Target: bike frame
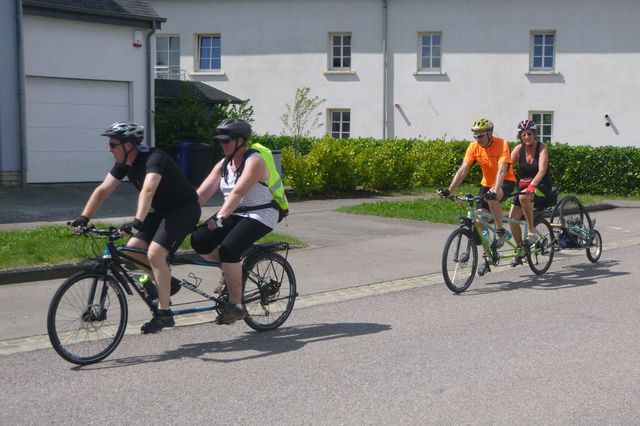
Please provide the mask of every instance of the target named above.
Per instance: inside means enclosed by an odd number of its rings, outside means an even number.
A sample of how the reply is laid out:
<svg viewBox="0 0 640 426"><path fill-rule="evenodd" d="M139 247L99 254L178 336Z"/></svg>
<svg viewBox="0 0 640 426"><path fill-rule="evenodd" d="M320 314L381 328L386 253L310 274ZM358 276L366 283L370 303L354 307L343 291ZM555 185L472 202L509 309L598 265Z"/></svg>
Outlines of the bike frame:
<svg viewBox="0 0 640 426"><path fill-rule="evenodd" d="M489 244L488 239L482 235L482 230L485 229L491 234L492 241L496 241L497 232L497 228L494 224L495 220L489 212L481 211L477 210L472 204L475 199L464 199L467 203L467 216L460 216L461 227L467 227L473 232L474 236L481 244L485 253L495 260L515 258L524 254L524 249L519 247L508 239L505 243L509 246L511 250L498 250L493 247L493 244ZM514 223L524 227L524 235L529 231L525 220L515 220L505 216L502 223Z"/></svg>
<svg viewBox="0 0 640 426"><path fill-rule="evenodd" d="M149 264L139 258L142 255L144 260L148 251L126 246L119 246L114 243L115 237L108 234L109 239L105 247L102 257L98 259L98 264L95 269L106 277L110 272L120 284L128 295L133 295L132 287L153 313L157 314L157 303L146 292L140 283L132 275L124 263L132 262L141 270L150 272ZM200 281L193 283L184 279L180 281L180 286L193 292L214 303L208 305L184 308L172 308L173 316L199 312L203 312L221 309L226 302L222 298L207 293L199 288ZM276 242L272 243L255 244L242 256L243 260L251 258L266 251L273 252L285 252L284 259L288 257L289 244L285 242ZM220 268L222 263L208 261L194 258L187 255L173 255L168 258L169 265L186 265L203 266ZM244 301L249 302L262 298L262 294L257 294L253 297ZM95 288L93 288L90 296L95 296ZM247 279L251 279L250 275Z"/></svg>

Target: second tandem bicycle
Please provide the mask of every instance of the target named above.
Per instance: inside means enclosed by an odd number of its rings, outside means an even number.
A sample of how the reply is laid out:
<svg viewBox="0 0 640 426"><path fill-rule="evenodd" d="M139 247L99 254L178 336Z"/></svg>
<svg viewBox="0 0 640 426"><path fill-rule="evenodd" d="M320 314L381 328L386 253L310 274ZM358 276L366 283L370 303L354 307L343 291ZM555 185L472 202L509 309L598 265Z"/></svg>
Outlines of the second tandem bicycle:
<svg viewBox="0 0 640 426"><path fill-rule="evenodd" d="M466 290L472 283L477 271L479 259L478 252L478 245L482 246L484 253L482 261L487 263L487 272L491 271L489 265L498 266L502 260L525 257L532 271L538 275L545 273L549 268L553 260L555 248L553 229L547 220L543 218L539 211L534 212L534 224L537 241L531 246L525 244L518 246L511 240L506 241L500 249L496 245L496 229L493 217L490 213L479 211L474 207L474 203L480 201L484 197L468 194L464 196L452 195L446 197L462 204L468 214L460 216L460 226L450 234L445 243L442 259L442 270L445 283L450 290L456 293L460 293ZM517 223L524 227L523 235L527 235L527 226L525 221L516 221L505 216L504 223Z"/></svg>

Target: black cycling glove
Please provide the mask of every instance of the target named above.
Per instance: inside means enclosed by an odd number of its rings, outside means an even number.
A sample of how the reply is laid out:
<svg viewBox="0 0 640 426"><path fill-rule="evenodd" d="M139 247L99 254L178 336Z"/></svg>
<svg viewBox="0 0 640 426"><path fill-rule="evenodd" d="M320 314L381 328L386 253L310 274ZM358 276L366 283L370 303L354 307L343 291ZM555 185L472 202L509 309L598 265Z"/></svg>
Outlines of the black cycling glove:
<svg viewBox="0 0 640 426"><path fill-rule="evenodd" d="M89 222L89 218L83 215L81 215L72 222L68 224L74 228L77 227L85 227L87 226Z"/></svg>
<svg viewBox="0 0 640 426"><path fill-rule="evenodd" d="M448 197L450 196L450 192L449 189L445 188L446 189L439 189L438 192L439 193L441 197Z"/></svg>
<svg viewBox="0 0 640 426"><path fill-rule="evenodd" d="M484 197L487 200L497 200L497 194L492 192L487 192Z"/></svg>
<svg viewBox="0 0 640 426"><path fill-rule="evenodd" d="M124 224L119 228L120 231L124 233L131 234L131 235L142 228L142 221L136 218L132 222Z"/></svg>

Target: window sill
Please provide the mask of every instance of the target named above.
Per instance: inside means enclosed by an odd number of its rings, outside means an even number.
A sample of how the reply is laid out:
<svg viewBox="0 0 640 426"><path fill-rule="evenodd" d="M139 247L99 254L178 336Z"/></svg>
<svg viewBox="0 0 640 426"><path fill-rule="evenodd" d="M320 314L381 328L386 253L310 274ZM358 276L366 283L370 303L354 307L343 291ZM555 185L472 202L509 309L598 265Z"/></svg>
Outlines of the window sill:
<svg viewBox="0 0 640 426"><path fill-rule="evenodd" d="M221 70L219 71L195 71L191 73L191 75L208 76L223 76L227 74L223 71Z"/></svg>
<svg viewBox="0 0 640 426"><path fill-rule="evenodd" d="M417 71L412 74L415 76L445 76L448 74L447 73L440 70L441 71Z"/></svg>
<svg viewBox="0 0 640 426"><path fill-rule="evenodd" d="M323 75L353 75L357 74L355 69L343 70L326 70L327 69L323 70Z"/></svg>
<svg viewBox="0 0 640 426"><path fill-rule="evenodd" d="M525 75L560 75L560 73L554 70L527 70L529 71L525 72Z"/></svg>

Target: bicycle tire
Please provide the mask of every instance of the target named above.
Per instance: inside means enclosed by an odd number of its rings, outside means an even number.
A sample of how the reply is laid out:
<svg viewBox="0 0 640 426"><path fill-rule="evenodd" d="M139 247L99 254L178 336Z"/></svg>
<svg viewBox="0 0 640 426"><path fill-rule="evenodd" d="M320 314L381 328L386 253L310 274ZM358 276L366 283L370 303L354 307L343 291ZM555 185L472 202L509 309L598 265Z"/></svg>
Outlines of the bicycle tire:
<svg viewBox="0 0 640 426"><path fill-rule="evenodd" d="M564 227L573 222L579 223L586 228L592 229L593 225L590 217L586 209L576 196L565 196L558 205L558 211L559 223Z"/></svg>
<svg viewBox="0 0 640 426"><path fill-rule="evenodd" d="M295 275L289 262L280 254L273 252L266 252L255 256L248 259L243 269L243 294L242 299L247 311L244 321L251 328L260 332L276 329L286 321L292 311L297 296Z"/></svg>
<svg viewBox="0 0 640 426"><path fill-rule="evenodd" d="M128 307L124 290L113 276L90 271L81 271L66 279L55 293L48 309L47 322L48 335L53 347L60 356L67 361L79 365L87 365L101 361L113 352L124 336L128 315ZM104 299L104 304L99 302Z"/></svg>
<svg viewBox="0 0 640 426"><path fill-rule="evenodd" d="M547 220L541 217L537 217L534 222L535 232L538 238L535 244L527 249L527 261L532 271L537 275L543 275L550 267L554 258L555 248L555 238L553 229Z"/></svg>
<svg viewBox="0 0 640 426"><path fill-rule="evenodd" d="M442 258L442 270L444 279L447 286L450 290L456 293L464 292L471 284L475 276L478 264L478 253L473 234L469 229L463 228L458 228L452 232L445 242Z"/></svg>
<svg viewBox="0 0 640 426"><path fill-rule="evenodd" d="M598 230L592 229L593 235L590 242L589 241L587 245L586 252L587 257L592 263L596 263L599 259L602 253L602 246L603 244L601 235Z"/></svg>

